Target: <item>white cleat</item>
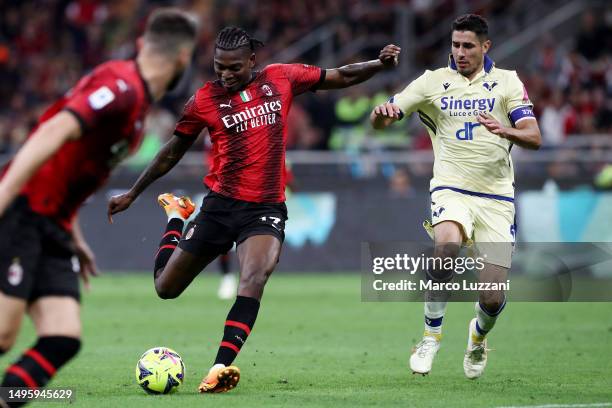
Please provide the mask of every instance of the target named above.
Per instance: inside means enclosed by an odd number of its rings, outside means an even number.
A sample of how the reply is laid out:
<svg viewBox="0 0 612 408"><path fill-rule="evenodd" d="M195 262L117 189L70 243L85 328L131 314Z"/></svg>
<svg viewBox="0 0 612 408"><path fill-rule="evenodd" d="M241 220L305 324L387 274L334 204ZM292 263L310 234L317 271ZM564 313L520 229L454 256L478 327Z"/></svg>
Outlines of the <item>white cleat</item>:
<svg viewBox="0 0 612 408"><path fill-rule="evenodd" d="M467 349L464 356L463 366L466 377L470 379L477 379L483 374L487 361L487 340L478 341L479 336L476 331L476 325L477 319L475 318L470 321L469 328Z"/></svg>
<svg viewBox="0 0 612 408"><path fill-rule="evenodd" d="M414 375L417 374L427 375L431 370L434 358L440 347L440 340L433 336L425 335L421 341L414 347L412 355L410 357L410 367Z"/></svg>
<svg viewBox="0 0 612 408"><path fill-rule="evenodd" d="M229 273L222 276L221 282L217 292L218 298L224 300L231 299L235 297L237 292L237 279L234 273Z"/></svg>

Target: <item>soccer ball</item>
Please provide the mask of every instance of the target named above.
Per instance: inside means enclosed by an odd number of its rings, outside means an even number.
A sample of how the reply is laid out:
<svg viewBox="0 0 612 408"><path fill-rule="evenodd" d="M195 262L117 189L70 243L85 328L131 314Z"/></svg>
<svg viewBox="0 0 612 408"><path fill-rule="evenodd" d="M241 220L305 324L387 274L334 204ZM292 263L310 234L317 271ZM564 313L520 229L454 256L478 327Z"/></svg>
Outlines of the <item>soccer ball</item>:
<svg viewBox="0 0 612 408"><path fill-rule="evenodd" d="M137 364L135 372L138 384L149 394L167 394L173 392L183 383L185 374L185 367L181 357L176 351L166 347L156 347L148 350L141 356Z"/></svg>

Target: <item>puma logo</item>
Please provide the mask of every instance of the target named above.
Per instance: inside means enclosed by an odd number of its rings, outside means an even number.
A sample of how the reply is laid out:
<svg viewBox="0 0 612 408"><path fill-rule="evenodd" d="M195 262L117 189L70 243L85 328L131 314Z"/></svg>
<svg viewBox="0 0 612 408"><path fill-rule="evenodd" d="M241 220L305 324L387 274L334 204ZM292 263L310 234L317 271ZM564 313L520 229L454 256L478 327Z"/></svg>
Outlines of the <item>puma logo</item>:
<svg viewBox="0 0 612 408"><path fill-rule="evenodd" d="M231 100L229 100L227 104L226 104L223 103L218 106L221 108L229 108L233 107L231 105Z"/></svg>

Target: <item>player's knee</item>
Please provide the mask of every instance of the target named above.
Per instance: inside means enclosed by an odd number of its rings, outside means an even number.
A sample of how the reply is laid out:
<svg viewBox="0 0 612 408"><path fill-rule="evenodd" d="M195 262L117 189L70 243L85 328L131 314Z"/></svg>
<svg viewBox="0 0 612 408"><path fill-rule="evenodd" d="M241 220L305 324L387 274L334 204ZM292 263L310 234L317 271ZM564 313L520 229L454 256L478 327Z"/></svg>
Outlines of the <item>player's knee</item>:
<svg viewBox="0 0 612 408"><path fill-rule="evenodd" d="M155 279L155 289L157 294L159 298L166 300L171 299L175 299L181 293L176 290L170 285L166 283L161 279Z"/></svg>
<svg viewBox="0 0 612 408"><path fill-rule="evenodd" d="M485 311L487 313L493 315L498 314L504 303L504 297L502 292L501 294L495 293L481 294L479 301L481 306Z"/></svg>
<svg viewBox="0 0 612 408"><path fill-rule="evenodd" d="M174 299L178 297L179 293L176 292L168 288L164 287L157 287L156 285L156 291L159 298L166 300Z"/></svg>
<svg viewBox="0 0 612 408"><path fill-rule="evenodd" d="M433 268L426 271L426 275L427 279L436 282L450 282L453 278L453 270L446 268Z"/></svg>
<svg viewBox="0 0 612 408"><path fill-rule="evenodd" d="M450 242L444 242L446 243L436 244L434 250L434 257L447 258L454 258L458 256L461 249L461 245L456 243Z"/></svg>

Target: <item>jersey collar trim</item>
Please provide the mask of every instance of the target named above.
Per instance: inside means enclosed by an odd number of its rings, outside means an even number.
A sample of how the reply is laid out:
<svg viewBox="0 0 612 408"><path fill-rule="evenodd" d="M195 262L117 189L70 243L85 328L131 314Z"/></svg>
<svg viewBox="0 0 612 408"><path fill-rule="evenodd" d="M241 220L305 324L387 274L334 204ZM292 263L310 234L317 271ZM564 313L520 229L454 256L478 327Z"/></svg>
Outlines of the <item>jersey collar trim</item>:
<svg viewBox="0 0 612 408"><path fill-rule="evenodd" d="M484 70L487 75L491 71L495 64L493 60L487 55L489 54L485 54L484 57ZM449 56L449 60L448 64L449 68L455 71L457 70L457 67L453 57L451 53Z"/></svg>

